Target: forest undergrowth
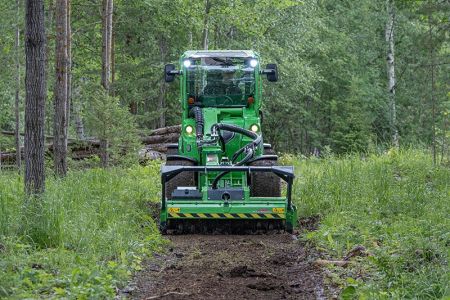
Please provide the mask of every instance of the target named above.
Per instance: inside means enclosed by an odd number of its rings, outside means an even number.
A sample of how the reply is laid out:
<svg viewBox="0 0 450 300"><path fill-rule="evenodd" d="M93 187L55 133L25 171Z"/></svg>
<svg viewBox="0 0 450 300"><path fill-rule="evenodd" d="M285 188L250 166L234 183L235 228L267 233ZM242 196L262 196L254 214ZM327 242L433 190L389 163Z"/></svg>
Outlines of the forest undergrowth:
<svg viewBox="0 0 450 300"><path fill-rule="evenodd" d="M24 203L23 179L14 172L0 173L0 271L0 297L31 298L112 299L119 289L126 285L134 271L140 270L141 261L164 246L164 242L160 236L156 225L149 212L149 202L158 202L159 186L154 184L155 178L159 177L159 163L155 162L145 167L137 166L126 168L92 169L71 171L65 179L56 179L48 175L45 195L38 199L30 199Z"/></svg>
<svg viewBox="0 0 450 300"><path fill-rule="evenodd" d="M319 219L318 225L311 229L300 229L300 238L321 251L326 259L342 260L354 247L362 246L364 255L351 258L345 267L328 265L326 282L342 289L343 298L381 299L388 298L444 298L449 295L449 269L450 221L450 169L446 166L433 166L429 153L417 150L400 150L378 155L351 155L340 157L329 155L324 158L310 158L288 155L283 155L282 164L294 165L296 175L294 198L301 219ZM98 168L71 170L65 179L56 179L49 175L45 193L41 198L25 200L22 177L13 172L0 172L0 271L0 297L23 298L111 298L129 281L135 271L140 270L142 261L168 246L159 234L154 218L156 207L148 203L157 203L160 197L159 168L161 162L155 161L146 166L115 167L104 170Z"/></svg>
<svg viewBox="0 0 450 300"><path fill-rule="evenodd" d="M284 156L284 164L294 164L296 169L295 198L300 217L307 218L316 217L320 219L318 229L307 233L302 237L322 250L333 259L342 259L354 248L360 246L364 251L363 255L352 259L350 263L344 267L330 265L328 275L330 282L343 288L342 296L349 298L356 296L362 299L440 299L450 296L449 284L450 280L449 264L450 228L450 168L446 166L433 166L431 154L418 150L392 150L382 155L351 155L343 157L330 156L324 159L300 159L296 157Z"/></svg>

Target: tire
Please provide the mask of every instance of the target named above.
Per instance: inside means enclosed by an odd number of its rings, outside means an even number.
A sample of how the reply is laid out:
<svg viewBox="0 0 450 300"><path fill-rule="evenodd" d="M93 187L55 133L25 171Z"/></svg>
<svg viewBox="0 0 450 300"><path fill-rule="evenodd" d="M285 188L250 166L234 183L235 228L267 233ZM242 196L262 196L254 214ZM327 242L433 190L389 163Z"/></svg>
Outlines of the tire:
<svg viewBox="0 0 450 300"><path fill-rule="evenodd" d="M276 175L272 173L268 172L252 172L250 178L250 196L255 197L281 197L281 179ZM262 159L253 162L249 165L254 166L273 166L277 165L277 161L273 160Z"/></svg>
<svg viewBox="0 0 450 300"><path fill-rule="evenodd" d="M171 199L172 192L178 187L181 186L195 186L195 174L191 172L192 173L186 172L182 172L166 183L165 190L165 192L167 199ZM185 166L194 166L194 163L190 161L186 160L171 160L166 162L166 165Z"/></svg>
<svg viewBox="0 0 450 300"><path fill-rule="evenodd" d="M166 153L166 155L178 155L178 148L176 147L168 147Z"/></svg>
<svg viewBox="0 0 450 300"><path fill-rule="evenodd" d="M264 147L263 153L265 154L263 155L276 155L276 153L273 149L272 147Z"/></svg>

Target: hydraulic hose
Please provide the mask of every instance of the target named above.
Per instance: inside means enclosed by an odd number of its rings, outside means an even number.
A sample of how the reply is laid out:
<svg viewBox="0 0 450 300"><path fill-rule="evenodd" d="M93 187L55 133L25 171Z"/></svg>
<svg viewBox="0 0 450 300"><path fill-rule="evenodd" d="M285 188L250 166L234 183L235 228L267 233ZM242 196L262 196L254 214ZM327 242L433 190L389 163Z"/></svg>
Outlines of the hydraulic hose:
<svg viewBox="0 0 450 300"><path fill-rule="evenodd" d="M242 134L253 139L253 141L241 148L233 154L232 161L232 165L240 166L244 164L250 160L253 156L255 152L255 148L259 146L262 140L261 136L253 132L237 126L233 125L226 124L220 123L212 125L211 129L212 135L220 135L220 130L225 130L234 132ZM212 188L217 190L217 185L220 179L229 172L225 171L218 174L212 183ZM235 162L239 156L239 155L244 152L246 156L240 161L236 163Z"/></svg>
<svg viewBox="0 0 450 300"><path fill-rule="evenodd" d="M220 123L216 123L211 127L211 131L213 135L219 135L218 132L223 129L224 130L230 131L242 134L253 139L253 141L247 145L238 150L237 152L233 154L232 161L232 163L234 163L241 153L247 148L256 148L261 143L262 139L262 137L253 132L237 126L233 125Z"/></svg>
<svg viewBox="0 0 450 300"><path fill-rule="evenodd" d="M196 126L196 136L198 140L202 138L203 134L204 124L204 120L203 113L201 108L197 106L195 106L190 110L189 115L190 117L194 117L195 118Z"/></svg>
<svg viewBox="0 0 450 300"><path fill-rule="evenodd" d="M248 149L248 151L246 155L242 160L235 164L233 165L235 166L239 166L243 165L252 158L254 153L253 149ZM215 177L212 183L212 187L213 189L217 189L217 185L220 179L230 171L225 171L223 172L222 172Z"/></svg>

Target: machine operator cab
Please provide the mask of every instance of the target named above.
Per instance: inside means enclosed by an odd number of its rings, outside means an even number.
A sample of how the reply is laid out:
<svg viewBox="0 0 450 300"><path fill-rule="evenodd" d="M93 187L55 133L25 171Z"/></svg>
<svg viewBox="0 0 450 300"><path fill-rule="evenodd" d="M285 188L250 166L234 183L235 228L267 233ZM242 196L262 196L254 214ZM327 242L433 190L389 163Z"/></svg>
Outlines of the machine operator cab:
<svg viewBox="0 0 450 300"><path fill-rule="evenodd" d="M165 66L165 78L166 82L173 82L175 75L182 75L182 88L183 98L190 106L211 107L244 107L254 102L260 91L259 84L260 74L267 74L268 81L277 81L277 68L275 64L269 64L266 69L261 69L259 65L259 57L254 51L238 50L228 50L224 51L186 51L180 60L181 70L176 72L174 64L169 64Z"/></svg>

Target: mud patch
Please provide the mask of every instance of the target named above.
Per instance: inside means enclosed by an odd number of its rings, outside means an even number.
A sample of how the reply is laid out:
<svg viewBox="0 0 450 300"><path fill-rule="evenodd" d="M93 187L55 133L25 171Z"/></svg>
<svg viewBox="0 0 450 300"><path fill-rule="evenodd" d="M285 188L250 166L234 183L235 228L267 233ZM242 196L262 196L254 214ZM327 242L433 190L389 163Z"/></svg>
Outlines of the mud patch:
<svg viewBox="0 0 450 300"><path fill-rule="evenodd" d="M169 236L172 246L165 255L157 256L135 277L135 288L128 294L135 299L322 299L327 298L327 288L323 282L323 272L313 263L318 257L317 253L289 234L278 234L274 235L250 235L246 236L232 235L195 235Z"/></svg>

